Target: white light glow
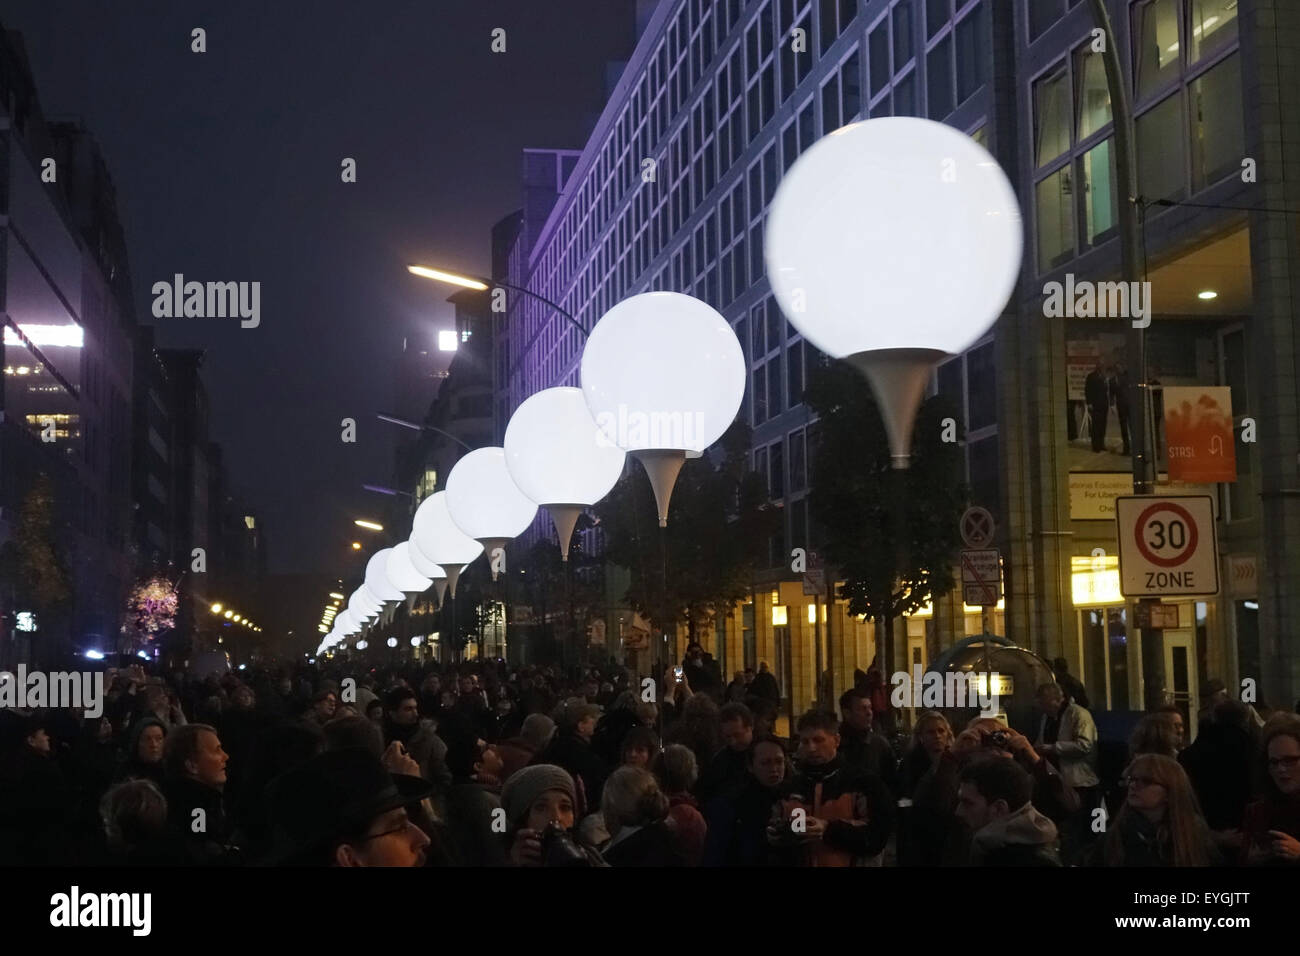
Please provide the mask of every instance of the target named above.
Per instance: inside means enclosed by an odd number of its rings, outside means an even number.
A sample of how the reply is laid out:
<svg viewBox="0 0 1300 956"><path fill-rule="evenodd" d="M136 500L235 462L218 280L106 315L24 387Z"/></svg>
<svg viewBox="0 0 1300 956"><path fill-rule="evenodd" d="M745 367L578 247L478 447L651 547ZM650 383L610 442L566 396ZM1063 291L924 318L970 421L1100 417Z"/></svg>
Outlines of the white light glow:
<svg viewBox="0 0 1300 956"><path fill-rule="evenodd" d="M80 348L84 347L84 329L77 324L58 325L20 324L19 327L28 340L37 347L59 347ZM4 345L23 347L23 342L11 327L5 326L4 331Z"/></svg>
<svg viewBox="0 0 1300 956"><path fill-rule="evenodd" d="M438 346L439 351L448 352L455 352L458 348L458 338L457 333L453 330L439 330L437 338Z"/></svg>
<svg viewBox="0 0 1300 956"><path fill-rule="evenodd" d="M537 515L537 504L520 490L507 467L504 448L491 446L472 451L460 459L448 475L446 490L447 511L455 525L465 534L478 541L513 538L527 529Z"/></svg>

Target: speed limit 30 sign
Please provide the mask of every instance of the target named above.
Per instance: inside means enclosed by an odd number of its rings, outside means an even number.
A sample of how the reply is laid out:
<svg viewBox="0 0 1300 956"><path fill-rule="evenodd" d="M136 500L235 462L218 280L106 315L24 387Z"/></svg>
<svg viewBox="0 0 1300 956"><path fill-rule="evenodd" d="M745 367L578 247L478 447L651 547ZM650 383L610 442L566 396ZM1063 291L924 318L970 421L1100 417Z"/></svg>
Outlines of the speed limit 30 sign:
<svg viewBox="0 0 1300 956"><path fill-rule="evenodd" d="M1130 496L1115 499L1118 530L1121 591L1125 597L1154 597L1212 595L1219 592L1218 557L1212 499L1208 496L1153 497Z"/></svg>

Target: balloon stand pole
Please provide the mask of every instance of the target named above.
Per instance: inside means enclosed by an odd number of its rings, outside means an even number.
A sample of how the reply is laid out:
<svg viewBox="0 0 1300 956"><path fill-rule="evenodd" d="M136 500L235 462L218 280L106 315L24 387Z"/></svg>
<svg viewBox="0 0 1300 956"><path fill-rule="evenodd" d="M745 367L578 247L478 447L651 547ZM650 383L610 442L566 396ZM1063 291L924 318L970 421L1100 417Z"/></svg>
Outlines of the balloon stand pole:
<svg viewBox="0 0 1300 956"><path fill-rule="evenodd" d="M447 576L447 588L454 603L457 584L463 565L450 564L443 566Z"/></svg>
<svg viewBox="0 0 1300 956"><path fill-rule="evenodd" d="M495 582L498 578L497 562L495 556L496 552L502 551L504 557L504 548L511 539L507 538L485 538L479 540L483 546L491 576L491 580Z"/></svg>
<svg viewBox="0 0 1300 956"><path fill-rule="evenodd" d="M949 354L935 349L899 349L864 350L844 359L866 377L873 391L887 432L894 469L907 469L910 465L913 424L929 383L934 366Z"/></svg>

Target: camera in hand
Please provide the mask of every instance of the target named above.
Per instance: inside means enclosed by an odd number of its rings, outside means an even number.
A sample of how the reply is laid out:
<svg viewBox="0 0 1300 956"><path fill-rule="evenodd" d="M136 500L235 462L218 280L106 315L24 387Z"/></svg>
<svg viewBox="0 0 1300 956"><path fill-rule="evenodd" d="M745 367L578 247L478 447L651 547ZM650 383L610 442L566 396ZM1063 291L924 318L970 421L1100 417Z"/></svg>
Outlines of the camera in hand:
<svg viewBox="0 0 1300 956"><path fill-rule="evenodd" d="M1004 749L1008 749L1009 745L1010 737L1009 733L1005 730L997 730L988 735L986 739L988 746Z"/></svg>
<svg viewBox="0 0 1300 956"><path fill-rule="evenodd" d="M584 867L592 865L583 850L577 845L567 830L557 822L551 822L542 832L540 837L542 865L548 867Z"/></svg>

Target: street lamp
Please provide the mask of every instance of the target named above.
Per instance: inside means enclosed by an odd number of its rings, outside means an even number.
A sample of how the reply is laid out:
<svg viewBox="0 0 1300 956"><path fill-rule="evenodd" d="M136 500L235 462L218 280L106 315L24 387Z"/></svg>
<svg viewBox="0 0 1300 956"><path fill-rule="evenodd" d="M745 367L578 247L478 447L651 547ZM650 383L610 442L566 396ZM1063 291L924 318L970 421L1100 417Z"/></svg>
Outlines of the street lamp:
<svg viewBox="0 0 1300 956"><path fill-rule="evenodd" d="M377 532L382 532L384 529L382 525L372 521L361 519L354 519L354 524L361 528Z"/></svg>
<svg viewBox="0 0 1300 956"><path fill-rule="evenodd" d="M493 287L509 289L530 297L542 303L565 319L586 339L588 332L574 316L557 304L526 288L503 281L465 275L418 265L408 265L408 272L418 276L460 286L478 291L486 291Z"/></svg>
<svg viewBox="0 0 1300 956"><path fill-rule="evenodd" d="M1020 269L1023 242L1021 214L1014 190L994 158L968 136L944 124L912 117L889 117L854 123L825 136L804 153L784 176L769 209L765 239L766 264L774 295L791 324L818 349L852 364L867 377L879 403L889 437L894 468L908 467L912 426L935 363L968 348L992 325L1012 294Z"/></svg>
<svg viewBox="0 0 1300 956"><path fill-rule="evenodd" d="M733 422L743 399L747 375L742 347L727 320L704 302L680 293L659 291L633 296L617 304L602 317L593 330L581 358L581 386L592 416L606 439L639 459L648 473L658 505L660 527L666 527L671 493L687 453L701 453L718 439Z"/></svg>
<svg viewBox="0 0 1300 956"><path fill-rule="evenodd" d="M493 580L498 579L494 556L508 541L525 531L535 518L538 505L515 484L507 465L504 448L489 446L471 452L460 459L448 474L446 486L446 506L451 520L462 532L480 543L487 554Z"/></svg>
<svg viewBox="0 0 1300 956"><path fill-rule="evenodd" d="M540 391L521 403L509 420L504 437L505 463L514 482L528 497L549 511L555 526L563 560L567 562L571 537L581 510L597 503L611 491L622 473L627 455L621 448L604 439L579 388L557 387Z"/></svg>

